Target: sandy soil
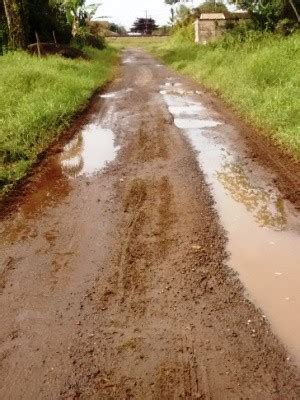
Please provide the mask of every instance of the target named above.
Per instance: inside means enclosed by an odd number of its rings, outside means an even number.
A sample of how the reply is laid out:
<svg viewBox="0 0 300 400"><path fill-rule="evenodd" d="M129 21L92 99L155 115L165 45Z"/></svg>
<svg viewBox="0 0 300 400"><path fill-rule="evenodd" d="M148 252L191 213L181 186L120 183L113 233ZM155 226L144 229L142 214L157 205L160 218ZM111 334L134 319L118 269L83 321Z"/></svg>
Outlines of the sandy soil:
<svg viewBox="0 0 300 400"><path fill-rule="evenodd" d="M267 321L246 297L238 277L226 265L226 236L218 220L211 194L197 163L193 149L175 125L158 91L171 73L167 68L158 68L154 59L140 51L129 51L123 56L129 60L122 68L122 74L108 89L117 93L113 100L113 111L108 108L106 100L97 96L89 115L76 124L77 129L88 120L101 117L108 119L120 148L117 159L99 174L68 179L59 161L62 144L56 144L23 187L12 214L2 220L0 251L2 265L0 271L0 399L234 399L277 400L300 399L299 372L291 363L283 346L273 334ZM138 62L129 62L133 55ZM127 96L119 96L124 90Z"/></svg>

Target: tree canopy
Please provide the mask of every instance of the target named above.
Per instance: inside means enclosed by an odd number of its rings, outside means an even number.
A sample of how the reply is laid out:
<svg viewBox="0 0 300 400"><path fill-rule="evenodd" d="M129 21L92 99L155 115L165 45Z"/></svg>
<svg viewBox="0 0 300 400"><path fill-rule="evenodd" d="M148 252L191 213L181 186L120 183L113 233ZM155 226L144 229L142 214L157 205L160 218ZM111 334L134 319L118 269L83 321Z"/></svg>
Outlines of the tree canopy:
<svg viewBox="0 0 300 400"><path fill-rule="evenodd" d="M54 31L57 39L62 43L66 43L70 41L71 36L76 36L79 27L85 24L95 13L100 3L96 0L94 4L87 6L85 4L85 0L0 0L0 34L7 31L9 34L10 47L15 48L25 48L27 44L35 41L35 31L39 34L41 40L46 41L53 40L53 33Z"/></svg>
<svg viewBox="0 0 300 400"><path fill-rule="evenodd" d="M278 22L283 19L286 18L299 21L300 5L300 0L231 0L230 2L236 5L238 8L243 9L248 11L257 28L264 29L273 30Z"/></svg>
<svg viewBox="0 0 300 400"><path fill-rule="evenodd" d="M153 31L159 28L158 27L156 24L155 20L151 18L138 18L134 23L132 29L131 27L131 32L139 33L141 34L148 35L152 35Z"/></svg>
<svg viewBox="0 0 300 400"><path fill-rule="evenodd" d="M58 40L62 42L68 42L71 36L71 26L67 20L66 15L57 2L53 0L0 0L0 31L8 32L9 36L10 47L15 48L25 48L28 43L35 41L35 32L38 32L42 40L47 41L53 38L53 31L55 31Z"/></svg>
<svg viewBox="0 0 300 400"><path fill-rule="evenodd" d="M204 2L204 3L197 7L193 10L194 12L197 16L201 14L202 13L209 13L214 12L218 13L227 12L228 10L225 4L221 1L208 0Z"/></svg>

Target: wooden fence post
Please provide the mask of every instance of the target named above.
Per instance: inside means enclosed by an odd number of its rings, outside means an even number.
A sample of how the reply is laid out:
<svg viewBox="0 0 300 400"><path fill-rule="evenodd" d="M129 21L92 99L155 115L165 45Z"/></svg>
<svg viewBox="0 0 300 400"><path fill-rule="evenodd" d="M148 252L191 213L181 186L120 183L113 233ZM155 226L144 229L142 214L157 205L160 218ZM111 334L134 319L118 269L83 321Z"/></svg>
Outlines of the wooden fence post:
<svg viewBox="0 0 300 400"><path fill-rule="evenodd" d="M53 37L55 45L57 46L57 41L55 32L54 29L52 33L53 33Z"/></svg>
<svg viewBox="0 0 300 400"><path fill-rule="evenodd" d="M40 41L39 36L37 32L35 32L36 40L37 44L38 56L41 57L41 52Z"/></svg>

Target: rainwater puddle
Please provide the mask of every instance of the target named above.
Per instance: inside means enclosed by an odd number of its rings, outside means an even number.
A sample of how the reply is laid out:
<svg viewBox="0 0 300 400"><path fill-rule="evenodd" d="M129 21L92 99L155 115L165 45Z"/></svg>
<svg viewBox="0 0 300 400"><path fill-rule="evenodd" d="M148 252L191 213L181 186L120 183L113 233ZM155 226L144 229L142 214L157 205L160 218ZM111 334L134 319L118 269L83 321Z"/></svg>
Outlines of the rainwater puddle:
<svg viewBox="0 0 300 400"><path fill-rule="evenodd" d="M180 116L185 115L183 116L190 115L196 115L198 116L204 109L204 108L196 104L192 105L182 106L169 106L169 110L171 114L178 116L176 117Z"/></svg>
<svg viewBox="0 0 300 400"><path fill-rule="evenodd" d="M167 82L163 85L161 87L160 93L163 95L173 95L184 96L197 94L201 94L201 92L197 90L196 91L183 88L183 84L179 82L173 82L174 78L169 77L171 78L167 78Z"/></svg>
<svg viewBox="0 0 300 400"><path fill-rule="evenodd" d="M115 98L117 96L117 92L111 92L109 93L108 93L100 95L101 98L109 99L111 98Z"/></svg>
<svg viewBox="0 0 300 400"><path fill-rule="evenodd" d="M237 151L229 137L234 138L238 133L231 127L222 123L194 97L183 96L179 93L175 94L172 88L161 92L177 126L182 129L198 153L198 161L212 190L221 221L228 235L228 249L231 255L229 263L232 268L239 272L241 279L244 283L251 298L263 311L271 322L273 329L286 345L298 364L300 364L300 259L300 221L299 214L290 203L282 199L274 184L271 176L256 163L246 158L246 150L242 148ZM198 107L199 114L195 115L195 107Z"/></svg>
<svg viewBox="0 0 300 400"><path fill-rule="evenodd" d="M109 106L106 110L105 115L94 115L90 123L86 124L64 148L62 153L56 154L48 159L43 168L37 175L35 181L33 182L34 190L30 191L12 218L10 218L2 223L0 227L0 244L14 242L37 236L36 228L32 221L37 218L47 214L47 211L63 203L74 188L73 182L74 178L81 176L90 176L103 170L107 164L115 159L119 148L114 146L114 133L109 128L112 118L115 114L114 109L114 101L106 100Z"/></svg>
<svg viewBox="0 0 300 400"><path fill-rule="evenodd" d="M99 171L104 168L107 164L115 158L118 150L114 145L114 133L109 129L103 128L97 123L92 123L85 126L83 130L69 143L65 147L63 152L61 155L60 160L64 173L70 177L77 177L81 175L90 175Z"/></svg>
<svg viewBox="0 0 300 400"><path fill-rule="evenodd" d="M127 56L129 57L124 58L122 62L122 64L131 64L136 62L136 58L131 56Z"/></svg>
<svg viewBox="0 0 300 400"><path fill-rule="evenodd" d="M106 99L120 98L124 96L128 93L133 91L133 89L131 88L127 88L127 89L114 92L110 92L106 93L100 95L101 98Z"/></svg>
<svg viewBox="0 0 300 400"><path fill-rule="evenodd" d="M181 129L197 129L212 128L217 126L221 124L222 123L212 120L205 120L194 118L176 118L175 117L174 122L177 127Z"/></svg>

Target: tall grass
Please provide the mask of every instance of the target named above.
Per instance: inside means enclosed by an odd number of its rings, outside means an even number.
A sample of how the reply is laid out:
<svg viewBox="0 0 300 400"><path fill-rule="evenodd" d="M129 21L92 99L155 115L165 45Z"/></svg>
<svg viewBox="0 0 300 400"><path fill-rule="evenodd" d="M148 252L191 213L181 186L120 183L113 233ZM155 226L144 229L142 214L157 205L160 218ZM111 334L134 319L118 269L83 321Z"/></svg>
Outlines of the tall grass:
<svg viewBox="0 0 300 400"><path fill-rule="evenodd" d="M220 40L209 45L196 45L189 40L190 32L186 27L186 31L177 32L168 43L150 47L153 52L174 68L193 77L207 87L216 91L243 116L257 126L263 128L263 132L270 136L296 158L300 160L300 37L299 33L287 38L280 36L253 32L243 36L235 35L227 35Z"/></svg>
<svg viewBox="0 0 300 400"><path fill-rule="evenodd" d="M117 50L110 48L101 51L87 49L90 60L67 60L60 57L51 57L40 59L31 56L23 52L10 53L0 58L0 195L19 179L25 175L29 167L36 161L38 154L46 148L54 137L69 123L70 119L88 100L94 90L104 84L113 76L113 66L117 59Z"/></svg>
<svg viewBox="0 0 300 400"><path fill-rule="evenodd" d="M129 36L125 37L116 37L106 38L107 42L112 46L119 49L122 48L144 48L148 46L154 45L162 45L160 44L165 43L168 41L168 37L164 36L163 37L159 36Z"/></svg>

